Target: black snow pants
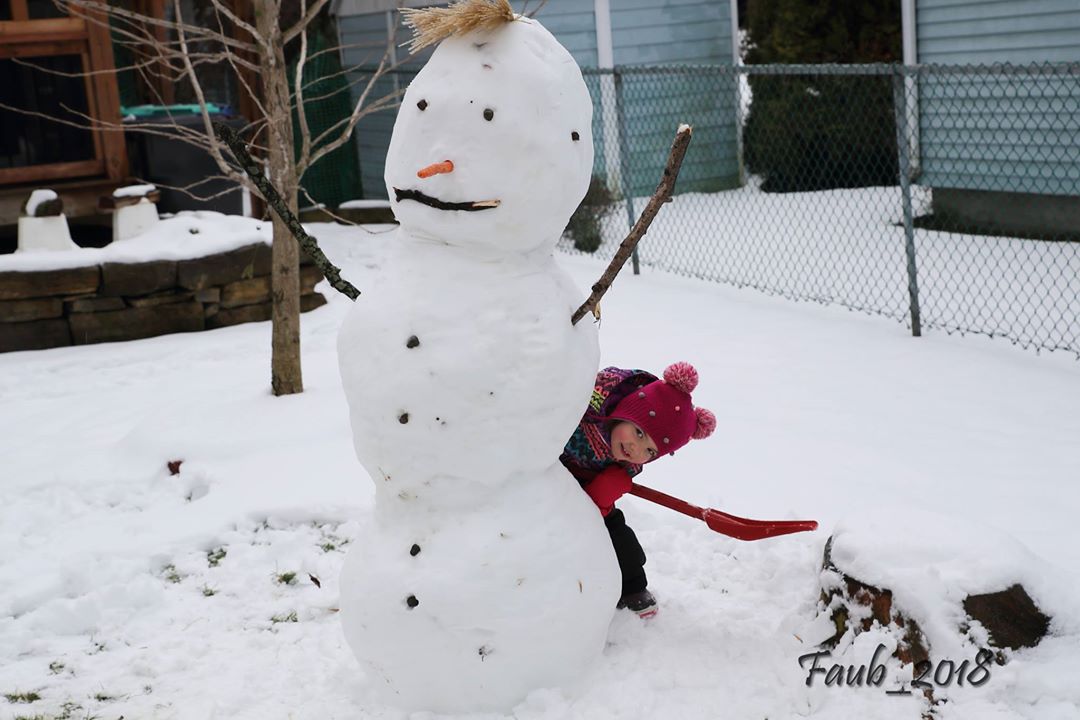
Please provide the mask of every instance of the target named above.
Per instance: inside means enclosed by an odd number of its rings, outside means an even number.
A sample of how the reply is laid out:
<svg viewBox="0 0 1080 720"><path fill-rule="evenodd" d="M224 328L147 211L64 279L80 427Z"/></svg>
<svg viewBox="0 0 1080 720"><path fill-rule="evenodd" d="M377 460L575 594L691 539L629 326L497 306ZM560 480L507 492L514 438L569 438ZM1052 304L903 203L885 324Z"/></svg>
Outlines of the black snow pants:
<svg viewBox="0 0 1080 720"><path fill-rule="evenodd" d="M626 595L643 591L647 588L647 580L644 568L646 557L644 551L632 529L626 524L624 515L621 510L615 508L604 518L618 561L622 575L622 595Z"/></svg>

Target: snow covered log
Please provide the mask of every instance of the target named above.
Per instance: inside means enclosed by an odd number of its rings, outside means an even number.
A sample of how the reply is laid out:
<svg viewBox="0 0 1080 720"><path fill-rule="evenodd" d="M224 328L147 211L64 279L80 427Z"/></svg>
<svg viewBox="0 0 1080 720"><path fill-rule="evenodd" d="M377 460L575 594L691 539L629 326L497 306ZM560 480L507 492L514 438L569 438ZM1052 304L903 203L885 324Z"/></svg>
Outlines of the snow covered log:
<svg viewBox="0 0 1080 720"><path fill-rule="evenodd" d="M880 626L894 628L899 637L894 655L903 663L908 664L926 660L929 656L926 640L916 621L894 608L893 594L890 589L874 586L851 576L836 566L832 558L833 536L825 544L823 563L823 572L830 579L822 583L820 602L831 612L830 619L835 628L835 634L823 643L830 648L836 646L844 635L850 632L854 634L870 630L875 622Z"/></svg>
<svg viewBox="0 0 1080 720"><path fill-rule="evenodd" d="M1049 575L1043 562L1006 533L955 518L919 511L902 526L883 518L863 518L840 525L826 543L823 560L821 602L835 628L835 634L824 643L830 647L879 625L896 638L895 656L904 664L971 656L974 650L991 649L998 663L1007 661L1007 652L1036 645L1048 632L1051 618L1035 603Z"/></svg>

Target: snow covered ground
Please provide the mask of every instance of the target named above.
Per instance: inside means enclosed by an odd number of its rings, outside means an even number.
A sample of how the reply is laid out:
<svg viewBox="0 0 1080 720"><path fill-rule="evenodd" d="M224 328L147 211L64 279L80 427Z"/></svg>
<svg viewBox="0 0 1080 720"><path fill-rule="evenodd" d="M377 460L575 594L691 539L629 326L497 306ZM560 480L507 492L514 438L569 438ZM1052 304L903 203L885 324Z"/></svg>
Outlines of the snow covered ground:
<svg viewBox="0 0 1080 720"><path fill-rule="evenodd" d="M869 574L896 572L936 595L907 601L941 611L961 576L967 585L1024 577L1034 598L1054 617L1050 637L1035 649L1018 651L980 687L937 689L941 720L1066 720L1080 717L1080 551L1074 527L1080 507L1080 364L1060 354L1037 356L999 341L935 333L913 340L900 325L833 307L801 304L654 271L635 278L625 271L603 303L603 363L659 370L674 360L690 360L702 374L695 401L717 412L718 432L647 469L641 481L692 501L754 518L817 518L821 530L748 544L713 534L702 524L630 497L620 502L648 552L651 587L661 600L661 614L646 624L625 612L617 613L602 660L572 693L538 690L514 710L520 720L567 718L919 718L926 707L919 697L886 695L902 678L895 676L883 687L807 687L797 659L830 633L817 614L822 551L829 533L876 538L866 554L852 559ZM0 718L401 718L399 710L375 704L341 634L335 609L343 551L367 518L373 488L354 457L334 341L349 300L322 286L331 303L302 317L305 394L283 398L269 396L269 323L139 341L0 356ZM388 235L380 229L313 228L346 277L363 291L378 270ZM870 631L837 650L841 662L866 664L883 634ZM594 258L562 258L583 289L602 269Z"/></svg>
<svg viewBox="0 0 1080 720"><path fill-rule="evenodd" d="M909 322L909 295L900 187L872 187L796 193L766 193L759 190L759 179L752 177L744 187L722 192L681 194L658 215L639 253L645 263L681 274L751 287L787 297L836 304L882 314ZM1080 244L932 231L916 228L914 241L922 324L926 327L1007 337L1026 346L1080 351ZM605 221L603 251L610 255L628 231L625 205L620 203ZM914 187L913 213L917 216L931 212L930 188ZM649 198L635 198L635 219Z"/></svg>

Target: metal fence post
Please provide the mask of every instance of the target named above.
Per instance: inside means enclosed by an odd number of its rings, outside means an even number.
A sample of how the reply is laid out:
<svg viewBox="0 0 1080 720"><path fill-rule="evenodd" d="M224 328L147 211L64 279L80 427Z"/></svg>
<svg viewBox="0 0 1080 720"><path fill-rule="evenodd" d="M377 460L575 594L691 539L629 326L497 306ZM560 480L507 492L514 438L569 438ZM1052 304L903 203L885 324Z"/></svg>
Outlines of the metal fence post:
<svg viewBox="0 0 1080 720"><path fill-rule="evenodd" d="M614 77L617 116L619 129L618 134L618 146L622 190L624 195L629 229L633 228L636 221L633 204L633 197L631 177L629 166L629 143L628 143L622 80L622 75L617 67L612 70ZM632 250L632 260L633 274L640 275L640 267L637 247Z"/></svg>
<svg viewBox="0 0 1080 720"><path fill-rule="evenodd" d="M921 314L919 302L910 179L910 153L907 123L907 103L905 77L901 68L896 68L893 73L894 111L897 143L899 180L901 192L905 235L905 248L912 334L917 337L921 335Z"/></svg>

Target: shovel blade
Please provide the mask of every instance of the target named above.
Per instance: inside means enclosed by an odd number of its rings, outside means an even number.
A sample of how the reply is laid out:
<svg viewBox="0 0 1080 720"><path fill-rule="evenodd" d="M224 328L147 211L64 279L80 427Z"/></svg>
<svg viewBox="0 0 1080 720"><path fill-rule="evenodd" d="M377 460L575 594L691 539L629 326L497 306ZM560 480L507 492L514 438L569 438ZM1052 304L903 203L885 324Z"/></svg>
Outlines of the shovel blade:
<svg viewBox="0 0 1080 720"><path fill-rule="evenodd" d="M817 522L812 520L782 521L751 520L734 516L716 510L708 509L703 512L702 518L713 531L745 541L759 540L786 534L815 530L818 526Z"/></svg>

